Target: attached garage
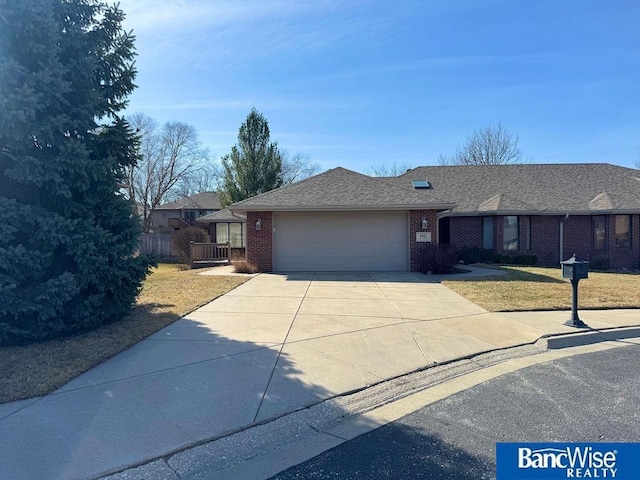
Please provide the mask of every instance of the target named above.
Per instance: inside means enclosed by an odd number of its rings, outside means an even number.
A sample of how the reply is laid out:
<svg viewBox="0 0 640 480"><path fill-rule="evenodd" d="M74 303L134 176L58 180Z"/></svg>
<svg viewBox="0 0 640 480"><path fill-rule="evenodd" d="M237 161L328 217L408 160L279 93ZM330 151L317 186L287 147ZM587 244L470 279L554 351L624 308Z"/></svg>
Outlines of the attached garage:
<svg viewBox="0 0 640 480"><path fill-rule="evenodd" d="M409 245L408 211L351 211L349 212L273 212L273 271L408 271Z"/></svg>
<svg viewBox="0 0 640 480"><path fill-rule="evenodd" d="M246 214L246 260L262 272L318 271L422 271L424 265L422 252L428 247L437 246L438 232L438 212L452 210L457 205L435 197L429 184L425 179L416 186L411 180L398 185L389 178L377 178L340 168L335 168L313 177L260 194L229 206L229 211Z"/></svg>

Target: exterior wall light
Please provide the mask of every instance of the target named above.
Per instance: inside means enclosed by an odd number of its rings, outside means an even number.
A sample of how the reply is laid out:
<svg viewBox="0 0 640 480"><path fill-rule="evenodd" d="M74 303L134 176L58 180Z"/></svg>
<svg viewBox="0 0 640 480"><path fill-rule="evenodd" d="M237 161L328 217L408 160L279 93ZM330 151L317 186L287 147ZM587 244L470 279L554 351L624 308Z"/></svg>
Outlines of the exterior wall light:
<svg viewBox="0 0 640 480"><path fill-rule="evenodd" d="M256 230L261 230L261 221L259 218L256 222L255 227Z"/></svg>
<svg viewBox="0 0 640 480"><path fill-rule="evenodd" d="M428 228L428 221L424 216L422 219L422 229L425 230Z"/></svg>

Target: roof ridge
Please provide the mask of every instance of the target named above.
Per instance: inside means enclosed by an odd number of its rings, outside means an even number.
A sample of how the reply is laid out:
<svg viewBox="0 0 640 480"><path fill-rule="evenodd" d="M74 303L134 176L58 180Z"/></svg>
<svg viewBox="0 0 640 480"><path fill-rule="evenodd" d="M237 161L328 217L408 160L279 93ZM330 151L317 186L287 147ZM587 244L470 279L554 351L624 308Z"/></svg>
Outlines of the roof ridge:
<svg viewBox="0 0 640 480"><path fill-rule="evenodd" d="M440 168L444 169L453 168L488 167L515 167L513 168L522 167L549 166L608 166L625 169L636 170L632 167L627 167L607 162L566 162L568 163L556 162L547 163L541 162L537 162L535 163L525 163L507 164L485 165L476 164L466 165L420 165L400 174L396 178L403 176L415 170L422 168Z"/></svg>
<svg viewBox="0 0 640 480"><path fill-rule="evenodd" d="M320 173L296 182L281 186L271 190L247 198L231 204L232 205L239 205L248 200L260 198L262 196L274 191L275 190L288 189L291 187L296 186L309 181L320 176L339 169L350 171L341 167L334 167L336 168L329 169L325 171ZM229 204L227 208L230 206Z"/></svg>

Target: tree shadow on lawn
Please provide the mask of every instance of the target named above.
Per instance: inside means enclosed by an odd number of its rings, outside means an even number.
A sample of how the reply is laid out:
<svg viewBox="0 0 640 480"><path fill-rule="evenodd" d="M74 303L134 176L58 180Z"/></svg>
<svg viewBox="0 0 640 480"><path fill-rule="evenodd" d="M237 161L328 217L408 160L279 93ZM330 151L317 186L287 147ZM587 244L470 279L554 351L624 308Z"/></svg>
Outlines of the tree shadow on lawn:
<svg viewBox="0 0 640 480"><path fill-rule="evenodd" d="M560 277L561 272L558 268L558 278L555 278L545 275L517 270L505 269L506 274L486 277L468 278L450 278L446 281L455 282L480 282L478 283L493 282L497 283L504 282L522 282L545 283L553 283L558 284L569 283Z"/></svg>

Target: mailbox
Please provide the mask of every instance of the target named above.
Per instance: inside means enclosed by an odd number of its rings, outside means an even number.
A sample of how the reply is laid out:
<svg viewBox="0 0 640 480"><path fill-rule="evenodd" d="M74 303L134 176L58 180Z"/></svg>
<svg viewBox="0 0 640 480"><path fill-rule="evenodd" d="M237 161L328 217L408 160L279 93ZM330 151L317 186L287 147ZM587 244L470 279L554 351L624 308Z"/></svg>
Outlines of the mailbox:
<svg viewBox="0 0 640 480"><path fill-rule="evenodd" d="M575 256L575 255L568 260L561 262L562 268L562 277L567 279L576 281L588 278L589 262L585 261L580 261L576 260Z"/></svg>
<svg viewBox="0 0 640 480"><path fill-rule="evenodd" d="M562 270L562 278L570 279L572 286L572 310L571 317L564 325L580 328L590 328L578 317L578 286L579 280L588 278L589 263L585 261L577 261L575 253L569 260L560 262Z"/></svg>

